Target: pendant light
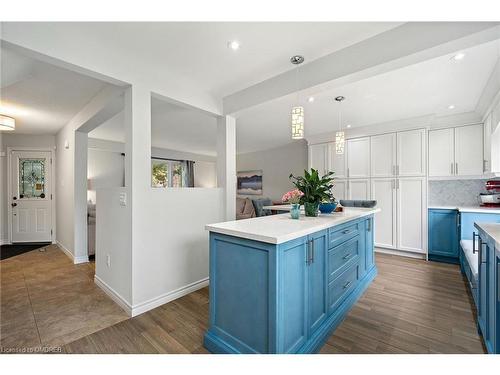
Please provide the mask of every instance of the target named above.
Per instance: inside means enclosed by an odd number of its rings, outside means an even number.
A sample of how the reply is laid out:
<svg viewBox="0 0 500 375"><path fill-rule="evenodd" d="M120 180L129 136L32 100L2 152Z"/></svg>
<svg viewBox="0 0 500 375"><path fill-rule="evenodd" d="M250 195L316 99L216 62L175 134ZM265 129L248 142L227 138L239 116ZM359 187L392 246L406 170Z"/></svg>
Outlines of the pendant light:
<svg viewBox="0 0 500 375"><path fill-rule="evenodd" d="M338 96L334 98L339 104L339 131L336 132L335 137L335 146L336 154L344 154L345 142L345 134L343 130L342 129L342 117L341 104L344 99L345 101L345 96Z"/></svg>
<svg viewBox="0 0 500 375"><path fill-rule="evenodd" d="M299 93L298 74L298 65L304 62L304 57L299 55L294 55L290 60L292 64L297 65L297 105L292 107L291 116L291 131L292 139L304 139L304 108L298 104L299 102L299 96L298 91Z"/></svg>

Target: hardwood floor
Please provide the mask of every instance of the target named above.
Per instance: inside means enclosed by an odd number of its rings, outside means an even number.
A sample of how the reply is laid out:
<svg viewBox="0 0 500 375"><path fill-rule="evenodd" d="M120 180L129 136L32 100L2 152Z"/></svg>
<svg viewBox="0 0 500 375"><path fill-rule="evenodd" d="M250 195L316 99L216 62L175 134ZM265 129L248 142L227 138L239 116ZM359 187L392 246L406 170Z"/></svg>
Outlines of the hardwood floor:
<svg viewBox="0 0 500 375"><path fill-rule="evenodd" d="M41 252L36 250L0 261L0 300L1 306L0 323L0 345L3 351L13 348L58 347L117 323L128 318L125 312L94 284L94 263L75 265L56 245L49 245Z"/></svg>
<svg viewBox="0 0 500 375"><path fill-rule="evenodd" d="M376 279L322 348L320 353L485 353L481 339L477 333L472 300L458 266L378 254L376 258L379 274ZM94 333L64 346L67 353L208 353L201 344L208 320L208 289L205 288L145 313Z"/></svg>

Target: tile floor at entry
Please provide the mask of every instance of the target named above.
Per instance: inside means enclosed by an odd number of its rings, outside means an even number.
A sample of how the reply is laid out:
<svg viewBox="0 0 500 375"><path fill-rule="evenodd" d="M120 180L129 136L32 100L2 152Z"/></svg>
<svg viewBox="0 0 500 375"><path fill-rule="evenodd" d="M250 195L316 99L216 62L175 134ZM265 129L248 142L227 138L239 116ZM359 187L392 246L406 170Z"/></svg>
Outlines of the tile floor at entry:
<svg viewBox="0 0 500 375"><path fill-rule="evenodd" d="M36 250L4 260L0 261L1 286L0 291L1 310L0 321L0 345L4 348L48 346L61 346L129 318L127 314L94 284L94 262L76 265L55 245L49 245L41 252Z"/></svg>
<svg viewBox="0 0 500 375"><path fill-rule="evenodd" d="M93 270L91 265L74 266L59 249L52 247L47 253L32 254L24 259L15 256L17 264L1 265L7 276L2 275L2 291L7 288L6 299L2 298L2 314L5 308L7 335L1 345L28 345L58 343L66 353L207 353L202 342L208 319L208 289L205 288L128 320L118 307L94 285L92 280ZM477 332L471 296L458 266L378 254L376 258L379 274L345 319L321 349L320 353L484 353L484 347ZM67 270L61 273L60 280L49 275L51 270L55 273L60 266ZM72 326L65 335L56 335L57 330ZM14 281L23 275L28 282L24 283ZM50 285L42 286L46 280L51 280ZM39 297L32 298L32 290ZM33 311L30 306L30 297L33 304ZM107 328L98 328L99 323ZM5 324L2 316L2 330ZM92 318L86 319L88 313Z"/></svg>

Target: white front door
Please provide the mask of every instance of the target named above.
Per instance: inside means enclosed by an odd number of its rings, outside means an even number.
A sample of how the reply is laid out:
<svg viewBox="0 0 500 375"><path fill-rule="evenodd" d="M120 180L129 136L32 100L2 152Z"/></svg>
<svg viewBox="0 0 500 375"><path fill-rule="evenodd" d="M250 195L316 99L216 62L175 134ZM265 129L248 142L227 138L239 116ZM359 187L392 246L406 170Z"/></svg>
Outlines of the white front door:
<svg viewBox="0 0 500 375"><path fill-rule="evenodd" d="M11 212L12 234L12 242L50 242L52 239L52 193L51 178L52 172L51 153L47 151L12 151L11 158L11 197L9 197L12 208Z"/></svg>

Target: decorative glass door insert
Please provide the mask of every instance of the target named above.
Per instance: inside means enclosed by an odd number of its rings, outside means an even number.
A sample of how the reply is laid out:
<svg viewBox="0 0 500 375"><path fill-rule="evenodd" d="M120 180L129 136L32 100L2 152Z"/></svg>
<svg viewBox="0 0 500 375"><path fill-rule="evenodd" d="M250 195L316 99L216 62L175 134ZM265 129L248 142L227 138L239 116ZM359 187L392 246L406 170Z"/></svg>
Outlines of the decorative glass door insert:
<svg viewBox="0 0 500 375"><path fill-rule="evenodd" d="M19 158L19 199L41 198L41 199L45 198L45 184L46 178L45 173L45 159Z"/></svg>

